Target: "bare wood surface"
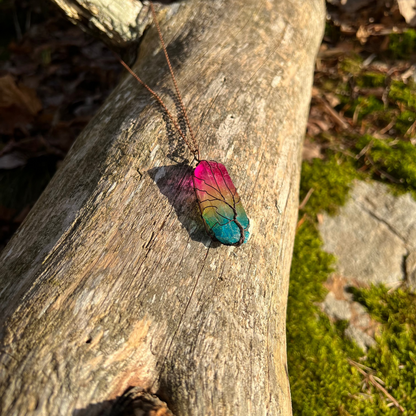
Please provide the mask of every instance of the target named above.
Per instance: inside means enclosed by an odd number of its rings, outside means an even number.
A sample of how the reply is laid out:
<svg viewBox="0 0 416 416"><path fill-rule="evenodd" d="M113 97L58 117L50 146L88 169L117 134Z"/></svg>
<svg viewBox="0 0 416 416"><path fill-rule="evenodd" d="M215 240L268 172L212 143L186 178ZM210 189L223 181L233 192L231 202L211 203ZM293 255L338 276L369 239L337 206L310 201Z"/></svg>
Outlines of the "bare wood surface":
<svg viewBox="0 0 416 416"><path fill-rule="evenodd" d="M239 248L223 246L212 242L204 231L190 182L191 167L182 161L189 155L148 93L128 74L77 140L67 158L0 258L0 284L1 354L0 379L1 415L86 415L109 414L117 399L133 386L158 396L175 415L291 415L291 409L286 360L285 321L289 271L297 216L300 155L310 99L314 58L322 35L325 4L320 0L269 0L254 2L247 0L194 0L164 8L158 16L183 96L199 140L203 158L225 163L236 185L252 224L250 241ZM142 40L136 71L175 108L169 97L172 86L154 26Z"/></svg>
<svg viewBox="0 0 416 416"><path fill-rule="evenodd" d="M132 43L137 42L142 35L145 29L151 21L148 6L143 4L140 0L50 0L54 3L64 12L69 20L83 28L87 32L99 37L112 47L117 50L128 47Z"/></svg>

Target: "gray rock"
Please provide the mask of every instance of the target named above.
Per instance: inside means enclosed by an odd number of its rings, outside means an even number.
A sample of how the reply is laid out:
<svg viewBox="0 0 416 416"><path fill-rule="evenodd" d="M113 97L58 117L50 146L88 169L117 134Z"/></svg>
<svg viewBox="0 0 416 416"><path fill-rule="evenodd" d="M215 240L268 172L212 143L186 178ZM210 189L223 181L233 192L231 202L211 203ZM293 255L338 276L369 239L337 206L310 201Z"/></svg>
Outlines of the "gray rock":
<svg viewBox="0 0 416 416"><path fill-rule="evenodd" d="M351 302L351 310L353 317L352 321L351 319L353 325L363 330L367 329L371 326L372 322L369 315L368 314L366 309L360 304L356 302Z"/></svg>
<svg viewBox="0 0 416 416"><path fill-rule="evenodd" d="M416 202L409 193L400 196L396 196L392 194L387 186L379 183L368 183L360 181L354 188L351 196L360 207L371 215L378 221L387 225L393 233L403 240L406 246L410 249L416 249Z"/></svg>
<svg viewBox="0 0 416 416"><path fill-rule="evenodd" d="M352 340L356 342L359 347L365 351L370 347L372 347L376 345L376 341L370 336L366 333L358 328L350 324L346 330L345 331L345 335Z"/></svg>
<svg viewBox="0 0 416 416"><path fill-rule="evenodd" d="M320 231L324 241L324 250L334 254L338 260L338 273L352 283L382 283L393 286L399 281L403 279L403 260L407 253L406 242L401 237L405 232L405 224L413 225L412 221L407 219L403 212L392 214L393 210L403 206L407 208L407 204L397 204L389 193L387 188L378 184L374 187L364 182L358 182L352 192L351 198L345 207L341 208L339 215L332 217L325 215L320 227ZM393 223L394 218L398 224L398 231L389 222ZM415 222L416 220L416 201L413 210ZM391 208L390 219L387 214Z"/></svg>
<svg viewBox="0 0 416 416"><path fill-rule="evenodd" d="M329 292L326 297L322 305L324 311L327 315L333 319L338 320L350 320L352 315L350 308L350 303L345 300L341 300L336 298L333 292Z"/></svg>
<svg viewBox="0 0 416 416"><path fill-rule="evenodd" d="M393 288L403 283L406 276L408 287L416 292L416 201L408 194L397 197L392 194L387 186L377 183L356 182L348 202L335 217L324 214L320 230L324 243L323 249L335 255L338 260L336 273L327 281L327 286L330 291L322 305L323 309L331 319L345 319L351 321L345 334L356 342L364 350L375 344L374 337L378 324L371 320L364 307L353 300L345 289L349 286L367 286L373 283L381 283Z"/></svg>

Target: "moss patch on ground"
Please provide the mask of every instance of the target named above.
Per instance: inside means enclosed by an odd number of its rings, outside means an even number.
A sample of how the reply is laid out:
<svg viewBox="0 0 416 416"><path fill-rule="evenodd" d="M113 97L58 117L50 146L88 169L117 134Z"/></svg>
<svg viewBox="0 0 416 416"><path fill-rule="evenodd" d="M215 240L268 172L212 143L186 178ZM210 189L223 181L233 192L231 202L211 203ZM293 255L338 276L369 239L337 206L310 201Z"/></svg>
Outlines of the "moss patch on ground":
<svg viewBox="0 0 416 416"><path fill-rule="evenodd" d="M383 129L393 121L387 133L394 136L412 137L416 130L416 83L413 77L409 77L403 80L398 77L393 77L381 69L377 71L378 65L368 68L363 64L363 60L358 54L350 54L340 59L336 66L336 71L329 76L319 78L314 84L325 94L335 94L340 103L333 108L342 115L353 119L354 127L364 131L377 132ZM414 33L416 37L416 31L408 31Z"/></svg>
<svg viewBox="0 0 416 416"><path fill-rule="evenodd" d="M320 310L316 303L322 302L325 296L324 283L333 269L335 259L320 248L322 244L318 232L312 223L305 223L298 231L296 238L290 280L287 323L288 361L294 415L326 415L341 414L345 408L344 403L351 394L358 393L360 385L360 379L357 373L348 363L348 357L359 357L360 351L350 342L344 339L341 333Z"/></svg>
<svg viewBox="0 0 416 416"><path fill-rule="evenodd" d="M372 317L381 323L382 329L377 346L365 353L343 335L344 321L333 325L319 307L326 294L323 284L331 274L337 259L322 250L322 242L317 228L316 215L324 210L335 214L338 207L345 203L354 178L383 178L374 172L383 169L400 180L396 184L398 191L416 191L416 156L414 147L407 141L380 140L370 136L356 137L355 154L359 154L366 148L373 163L364 173L357 170L365 166L360 159L339 153L328 153L325 160L314 159L312 163L304 162L303 166L300 193L300 202L313 187L314 191L300 215L304 220L297 231L294 250L290 280L287 322L288 360L294 415L416 415L416 296L406 291L398 290L391 292L381 286L354 291L355 299L366 307ZM377 389L350 363L349 359L363 365L367 374L377 377L384 383L384 387L405 409L404 414L378 389Z"/></svg>
<svg viewBox="0 0 416 416"><path fill-rule="evenodd" d="M415 50L416 48L416 31L413 29L409 29L399 34L391 34L389 41L389 50L393 59L408 59Z"/></svg>
<svg viewBox="0 0 416 416"><path fill-rule="evenodd" d="M401 81L393 81L391 84L388 95L389 99L396 104L403 104L410 109L416 109L416 91L412 83L406 84ZM407 111L404 108L403 111Z"/></svg>
<svg viewBox="0 0 416 416"><path fill-rule="evenodd" d="M416 415L416 295L400 289L392 292L383 286L374 286L367 289L357 290L355 294L357 300L366 306L372 317L382 324L382 333L378 340L378 346L369 350L365 361L366 365L377 371L377 375L384 381L386 388L391 394L406 410L403 414L410 415ZM397 408L388 408L385 403L375 414L395 415L400 413Z"/></svg>
<svg viewBox="0 0 416 416"><path fill-rule="evenodd" d="M309 194L309 200L300 212L290 279L287 326L289 376L292 392L294 415L416 415L416 296L405 290L390 291L379 285L355 291L354 296L382 326L376 345L365 354L343 335L347 322L331 323L318 306L327 295L323 285L336 265L336 259L322 250L322 244L317 225L318 214L325 210L332 215L346 202L353 179L376 180L389 184L393 193L410 192L416 199L416 73L411 65L416 55L416 30L412 29L382 37L371 37L358 41L358 31L352 38L344 34L339 26L327 22L324 41L315 73L314 94L308 131L323 158L303 163L300 193L300 202ZM377 377L385 392L371 384L371 377ZM391 397L398 401L404 412L392 401Z"/></svg>
<svg viewBox="0 0 416 416"><path fill-rule="evenodd" d="M345 405L350 395L359 393L360 377L356 371L348 362L348 358L358 358L362 353L353 343L343 337L342 329L332 324L317 304L323 301L327 292L323 285L334 269L335 258L322 250L322 242L314 219L318 213L324 210L335 213L338 207L345 203L353 179L358 176L350 161L339 155L333 155L324 161L315 158L312 163L303 162L300 192L300 201L304 198L312 187L314 191L305 207L299 215L307 219L299 228L296 235L290 280L287 320L288 362L294 415L312 415L347 414Z"/></svg>
<svg viewBox="0 0 416 416"><path fill-rule="evenodd" d="M380 140L368 135L366 135L357 139L356 147L359 152L366 148L368 149L367 156L370 160L368 173L377 178L384 176L391 186L393 190L400 193L407 192L411 192L413 197L416 199L416 147L408 141L388 139L384 140Z"/></svg>
<svg viewBox="0 0 416 416"><path fill-rule="evenodd" d="M304 162L302 166L302 176L300 188L300 202L304 199L310 190L313 189L311 196L302 212L307 214L312 217L322 211L326 211L331 214L335 214L340 206L344 204L347 199L352 180L359 176L350 159L347 159L341 155L332 155L326 160L314 159L312 163Z"/></svg>
<svg viewBox="0 0 416 416"><path fill-rule="evenodd" d="M384 74L371 71L369 71L362 74L361 75L361 76L356 79L356 84L360 87L364 88L367 87L371 88L384 87L386 83L386 75Z"/></svg>

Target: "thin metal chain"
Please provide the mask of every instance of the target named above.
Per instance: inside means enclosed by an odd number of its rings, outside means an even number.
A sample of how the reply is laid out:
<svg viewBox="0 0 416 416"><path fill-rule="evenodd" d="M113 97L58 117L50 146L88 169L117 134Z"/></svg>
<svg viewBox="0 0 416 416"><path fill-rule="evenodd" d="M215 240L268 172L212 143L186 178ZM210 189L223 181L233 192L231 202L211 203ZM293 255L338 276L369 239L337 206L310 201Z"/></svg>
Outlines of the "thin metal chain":
<svg viewBox="0 0 416 416"><path fill-rule="evenodd" d="M140 78L121 58L117 56L118 59L125 69L142 85L149 91L162 107L172 122L175 128L188 147L191 152L197 161L200 161L200 154L199 147L197 143L187 115L186 109L181 96L166 49L157 19L153 3L149 1L154 22L157 29L162 46L168 65L169 69L175 88L184 117L192 140L192 144L187 140L185 132L181 128L159 95L154 91L143 81Z"/></svg>
<svg viewBox="0 0 416 416"><path fill-rule="evenodd" d="M191 137L194 148L193 154L197 154L198 161L200 157L199 147L189 121L186 109L183 102L176 80L166 48L161 32L157 19L153 3L149 0L150 7L152 12L153 20L157 29L159 37L165 56L176 92L179 99L180 105Z"/></svg>
<svg viewBox="0 0 416 416"><path fill-rule="evenodd" d="M185 135L178 124L173 116L157 93L154 91L135 74L131 68L120 58L118 58L120 62L129 73L142 85L150 92L163 108L176 129L189 148L192 154L198 154L198 161L199 159L199 150L197 149L194 150L188 141Z"/></svg>

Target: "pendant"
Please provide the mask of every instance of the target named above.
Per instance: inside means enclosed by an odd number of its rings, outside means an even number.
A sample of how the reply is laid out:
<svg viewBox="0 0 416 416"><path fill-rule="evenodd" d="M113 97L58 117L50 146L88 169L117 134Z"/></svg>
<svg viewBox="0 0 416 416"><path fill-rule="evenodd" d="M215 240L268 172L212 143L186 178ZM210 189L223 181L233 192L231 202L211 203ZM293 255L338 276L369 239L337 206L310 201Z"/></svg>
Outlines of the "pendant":
<svg viewBox="0 0 416 416"><path fill-rule="evenodd" d="M205 227L209 235L225 245L239 246L247 241L249 236L249 220L247 216L235 187L224 165L214 161L207 161L203 160L198 163L193 172L193 182L196 195Z"/></svg>
<svg viewBox="0 0 416 416"><path fill-rule="evenodd" d="M225 166L215 161L201 160L193 171L193 182L194 188L206 230L210 236L225 245L240 246L249 239L249 220L243 207L239 196ZM199 160L199 148L192 130L175 78L157 20L153 4L150 0L149 4L162 46L185 120L191 139L189 140L158 94L139 78L125 62L120 59L120 62L137 81L147 89L160 104L195 158Z"/></svg>

